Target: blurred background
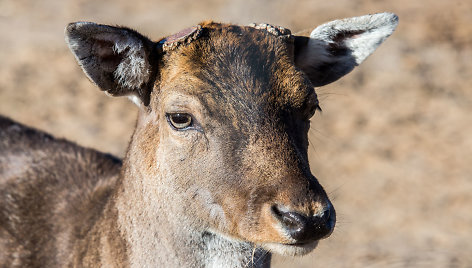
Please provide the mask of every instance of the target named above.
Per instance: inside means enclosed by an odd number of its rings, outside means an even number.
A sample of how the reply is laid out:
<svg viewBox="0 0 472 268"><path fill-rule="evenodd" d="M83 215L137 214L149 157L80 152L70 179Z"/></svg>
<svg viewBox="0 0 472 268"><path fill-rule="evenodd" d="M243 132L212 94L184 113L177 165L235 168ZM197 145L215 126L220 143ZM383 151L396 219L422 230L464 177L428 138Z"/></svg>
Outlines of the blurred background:
<svg viewBox="0 0 472 268"><path fill-rule="evenodd" d="M386 1L375 0L223 1L209 0L195 1L107 0L103 1L83 0L0 0L0 113L22 122L75 142L123 157L138 111L127 99L106 97L89 82L76 63L64 42L63 29L69 22L81 20L123 25L133 28L156 40L207 19L245 25L252 22L265 22L286 27L295 32L308 29L330 20L386 11L394 12L400 16L400 24L395 33L369 58L349 75L334 84L317 89L323 113L314 116L310 133L310 156L312 170L331 197L338 214L338 222L334 233L311 254L301 258L274 257L274 267L472 267L472 2L465 0L412 1L408 0Z"/></svg>

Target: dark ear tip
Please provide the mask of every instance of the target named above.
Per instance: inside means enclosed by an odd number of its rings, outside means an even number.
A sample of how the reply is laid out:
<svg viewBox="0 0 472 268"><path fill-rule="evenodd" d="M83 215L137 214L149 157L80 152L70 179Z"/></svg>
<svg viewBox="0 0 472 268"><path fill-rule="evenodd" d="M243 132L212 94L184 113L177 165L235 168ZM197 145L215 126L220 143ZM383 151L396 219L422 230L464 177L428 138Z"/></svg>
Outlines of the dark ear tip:
<svg viewBox="0 0 472 268"><path fill-rule="evenodd" d="M392 17L392 22L396 25L398 25L399 21L399 19L398 15L397 15L393 13L391 13Z"/></svg>
<svg viewBox="0 0 472 268"><path fill-rule="evenodd" d="M394 25L395 25L395 27L398 25L399 19L398 15L394 13L389 12L385 12L386 16L388 17L390 22Z"/></svg>
<svg viewBox="0 0 472 268"><path fill-rule="evenodd" d="M390 20L393 22L394 22L398 23L399 19L398 15L394 13L388 12L384 12L389 15L387 16L390 16Z"/></svg>
<svg viewBox="0 0 472 268"><path fill-rule="evenodd" d="M399 19L398 15L394 14L396 13L388 12L382 12L384 13L379 13L372 15L375 17L380 18L383 23L386 23L391 25L395 28L398 25Z"/></svg>
<svg viewBox="0 0 472 268"><path fill-rule="evenodd" d="M91 26L96 25L95 23L91 22L82 22L78 21L80 22L73 22L68 24L65 29L65 34L66 36L70 36L78 32L78 31L85 30Z"/></svg>

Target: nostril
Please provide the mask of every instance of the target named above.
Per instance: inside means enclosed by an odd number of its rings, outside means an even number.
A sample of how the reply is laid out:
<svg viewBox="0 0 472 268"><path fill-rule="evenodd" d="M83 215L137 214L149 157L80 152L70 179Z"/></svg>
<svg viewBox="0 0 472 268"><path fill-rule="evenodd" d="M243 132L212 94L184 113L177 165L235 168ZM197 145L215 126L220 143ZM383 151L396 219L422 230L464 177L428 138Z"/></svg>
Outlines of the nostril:
<svg viewBox="0 0 472 268"><path fill-rule="evenodd" d="M300 213L293 211L287 211L283 208L280 208L273 205L271 209L273 214L288 235L298 243L307 243L327 237L333 231L335 222L335 213L332 206L328 205L322 213L311 216L306 216Z"/></svg>
<svg viewBox="0 0 472 268"><path fill-rule="evenodd" d="M289 211L282 207L280 210L275 204L271 209L273 213L279 221L281 221L288 224L289 225L296 225L300 217L303 217L297 213Z"/></svg>
<svg viewBox="0 0 472 268"><path fill-rule="evenodd" d="M336 214L334 208L331 204L330 201L325 207L325 208L320 216L319 214L320 219L320 223L324 224L324 225L332 231L334 228L335 223L336 219Z"/></svg>
<svg viewBox="0 0 472 268"><path fill-rule="evenodd" d="M301 214L296 212L288 211L283 211L277 207L273 205L272 211L275 216L279 221L282 226L289 235L289 236L298 241L303 240L306 235L307 231L309 228L309 219Z"/></svg>
<svg viewBox="0 0 472 268"><path fill-rule="evenodd" d="M272 213L278 218L282 217L282 213L279 209L277 205L273 205L271 208Z"/></svg>
<svg viewBox="0 0 472 268"><path fill-rule="evenodd" d="M327 224L330 220L331 216L331 210L328 208L324 210L320 217L321 218L321 222L326 222Z"/></svg>
<svg viewBox="0 0 472 268"><path fill-rule="evenodd" d="M307 219L301 215L297 213L293 212L287 212L282 214L281 222L282 222L285 228L289 230L292 234L302 232L306 227Z"/></svg>
<svg viewBox="0 0 472 268"><path fill-rule="evenodd" d="M323 211L323 212L317 215L314 215L312 222L314 227L317 231L317 233L320 237L318 239L326 238L327 237L333 232L335 224L336 218L336 214L334 209L332 205L328 204Z"/></svg>
<svg viewBox="0 0 472 268"><path fill-rule="evenodd" d="M306 221L306 219L301 215L295 212L281 210L276 206L275 205L271 208L273 213L276 217L283 225L284 228L291 229L297 229L303 227L303 226Z"/></svg>

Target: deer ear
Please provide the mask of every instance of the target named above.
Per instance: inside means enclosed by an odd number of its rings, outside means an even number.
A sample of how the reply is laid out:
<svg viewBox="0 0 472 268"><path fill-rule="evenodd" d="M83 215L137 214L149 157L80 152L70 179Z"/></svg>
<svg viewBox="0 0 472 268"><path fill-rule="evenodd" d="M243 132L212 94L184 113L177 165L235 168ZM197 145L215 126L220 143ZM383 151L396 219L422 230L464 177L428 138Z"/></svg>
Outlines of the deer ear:
<svg viewBox="0 0 472 268"><path fill-rule="evenodd" d="M67 44L85 73L100 89L113 96L124 96L137 97L146 107L149 103L150 97L157 71L157 63L158 54L156 44L151 41L147 38L133 30L127 28L115 27L86 22L76 22L68 25L65 30L66 40Z"/></svg>
<svg viewBox="0 0 472 268"><path fill-rule="evenodd" d="M398 18L395 14L389 13L378 13L380 14L368 15L329 22L318 27L311 32L310 37L295 36L295 63L300 68L308 75L314 86L321 86L335 81L348 73L361 63L388 37L392 34L398 23Z"/></svg>

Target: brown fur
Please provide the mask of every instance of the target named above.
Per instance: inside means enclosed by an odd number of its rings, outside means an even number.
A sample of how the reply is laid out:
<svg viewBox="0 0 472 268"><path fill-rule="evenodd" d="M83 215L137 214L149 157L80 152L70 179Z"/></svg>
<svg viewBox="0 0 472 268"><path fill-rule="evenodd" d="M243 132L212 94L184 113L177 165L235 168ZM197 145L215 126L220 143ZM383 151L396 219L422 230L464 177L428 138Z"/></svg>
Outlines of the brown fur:
<svg viewBox="0 0 472 268"><path fill-rule="evenodd" d="M90 231L98 228L97 223L103 212L106 202L118 178L121 161L111 156L80 147L64 140L55 139L51 136L33 129L25 127L6 118L0 117L0 184L0 226L3 248L0 258L0 267L50 267L73 263L73 251L84 252L89 245L80 245L79 237L87 237Z"/></svg>
<svg viewBox="0 0 472 268"><path fill-rule="evenodd" d="M227 181L227 188L209 191L215 193L221 192L221 199L231 199L231 208L222 207L228 215L239 215L230 221L229 234L241 239L262 242L285 240L273 232L269 232L264 237L264 230L271 229L270 218L268 223L263 223L264 218L254 219L250 217L242 220L239 216L245 214L249 206L259 212L263 204L269 200L274 203L290 204L293 209L310 214L316 214L317 207L311 207L311 201L314 196L326 196L307 169L308 163L306 152L308 143L306 135L310 116L302 117L311 107L306 107L305 101L310 94L315 94L312 85L294 65L285 42L271 35L249 27L244 27L207 23L204 28L203 38L163 58L165 67L161 73L161 81L155 95L151 96L152 108L162 106L162 101L179 91L185 96L197 96L200 103L207 114L202 116L205 120L212 120L214 128L208 131L208 136L223 131L230 137L220 150L223 163L213 162L213 166L208 167L208 162L193 164L207 169L218 170ZM263 199L252 200L248 195L254 190L260 191L262 187L271 189ZM241 192L237 195L228 193L235 190L234 181L238 184ZM292 204L296 197L306 197L308 200L298 199L298 204ZM311 196L304 194L318 188ZM193 81L195 76L200 81ZM242 153L235 157L235 152ZM203 184L212 185L210 181ZM239 213L229 213L235 210ZM186 174L180 177L191 176Z"/></svg>
<svg viewBox="0 0 472 268"><path fill-rule="evenodd" d="M154 43L132 30L88 23L70 24L66 31L68 44L88 77L102 89L113 95L132 94L138 98L140 110L135 130L123 163L114 157L81 147L15 123L5 118L0 118L0 246L0 266L17 267L98 267L180 267L266 267L270 265L270 250L289 255L305 254L314 248L318 240L329 235L334 227L334 210L324 190L310 171L307 154L309 119L319 107L311 78L295 64L296 53L304 47L285 30L283 38L278 35L278 28L263 26L272 31L208 22L184 31L166 41ZM192 115L192 124L188 130L172 127L168 118L174 112ZM301 236L295 235L294 214L304 218L302 230L309 230ZM338 74L330 74L331 79Z"/></svg>

